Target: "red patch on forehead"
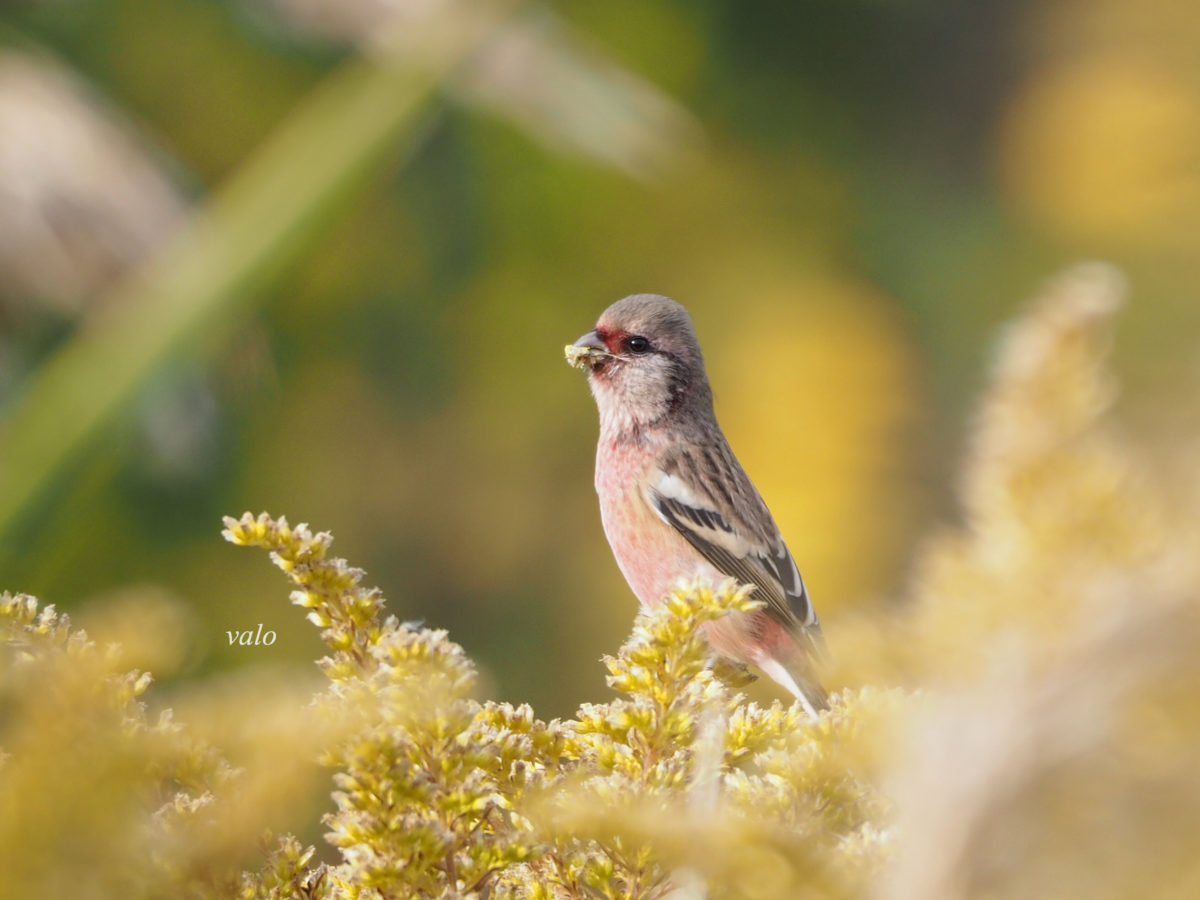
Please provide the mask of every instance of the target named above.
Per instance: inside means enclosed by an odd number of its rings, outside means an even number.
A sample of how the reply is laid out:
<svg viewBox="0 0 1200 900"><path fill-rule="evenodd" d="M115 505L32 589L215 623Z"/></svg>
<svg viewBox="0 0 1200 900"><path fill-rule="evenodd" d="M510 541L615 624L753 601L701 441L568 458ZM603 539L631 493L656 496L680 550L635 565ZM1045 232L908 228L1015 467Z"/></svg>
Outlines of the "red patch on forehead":
<svg viewBox="0 0 1200 900"><path fill-rule="evenodd" d="M610 352L615 354L619 353L623 342L628 335L628 332L621 330L598 325L595 329L596 334L604 343Z"/></svg>

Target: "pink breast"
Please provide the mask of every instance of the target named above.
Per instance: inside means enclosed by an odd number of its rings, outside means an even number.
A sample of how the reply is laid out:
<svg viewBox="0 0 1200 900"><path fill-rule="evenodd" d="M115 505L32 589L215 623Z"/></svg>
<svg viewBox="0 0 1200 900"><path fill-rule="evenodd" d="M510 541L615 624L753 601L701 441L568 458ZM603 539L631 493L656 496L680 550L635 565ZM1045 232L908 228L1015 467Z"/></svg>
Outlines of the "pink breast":
<svg viewBox="0 0 1200 900"><path fill-rule="evenodd" d="M643 498L640 485L653 466L657 455L654 450L635 445L602 443L597 455L596 488L599 495L603 527L619 567L635 594L643 605L655 603L668 593L681 578L687 580L703 576L717 583L724 577L710 565L669 525L658 516Z"/></svg>

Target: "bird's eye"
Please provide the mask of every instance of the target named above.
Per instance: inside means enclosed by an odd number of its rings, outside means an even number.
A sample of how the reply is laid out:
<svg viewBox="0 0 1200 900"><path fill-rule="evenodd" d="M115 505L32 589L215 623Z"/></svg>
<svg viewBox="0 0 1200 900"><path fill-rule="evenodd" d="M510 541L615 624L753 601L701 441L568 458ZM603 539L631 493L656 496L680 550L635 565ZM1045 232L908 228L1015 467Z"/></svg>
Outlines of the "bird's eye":
<svg viewBox="0 0 1200 900"><path fill-rule="evenodd" d="M636 335L627 338L624 343L624 346L627 351L634 354L643 354L650 350L650 342L646 337Z"/></svg>

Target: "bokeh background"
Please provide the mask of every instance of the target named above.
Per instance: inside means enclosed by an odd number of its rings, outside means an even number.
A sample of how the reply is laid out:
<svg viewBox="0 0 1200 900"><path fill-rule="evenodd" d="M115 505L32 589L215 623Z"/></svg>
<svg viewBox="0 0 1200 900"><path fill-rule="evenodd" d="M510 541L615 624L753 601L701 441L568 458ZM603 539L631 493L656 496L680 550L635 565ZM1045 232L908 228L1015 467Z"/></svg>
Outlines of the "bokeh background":
<svg viewBox="0 0 1200 900"><path fill-rule="evenodd" d="M1163 466L1188 465L1172 438L1196 428L1200 155L1200 11L1185 0L1057 0L1053 3L850 0L838 4L659 0L528 4L498 29L480 26L483 6L398 0L24 0L0 8L0 581L82 615L116 606L175 621L186 663L158 676L185 680L215 670L268 665L308 671L322 644L260 558L231 550L219 537L221 514L263 509L334 532L337 552L366 569L398 616L447 628L484 670L490 697L532 703L542 716L566 714L601 691L600 655L618 647L635 609L603 540L590 479L596 415L582 376L564 366L562 352L612 300L636 291L666 292L690 307L705 349L723 426L798 557L836 650L838 617L904 601L910 558L931 527L954 518L955 471L996 331L1050 274L1082 258L1118 263L1132 288L1116 351L1125 426L1159 449ZM226 632L259 626L278 633L272 647L229 647ZM411 89L416 100L402 115L387 104ZM440 51L478 31L468 52Z"/></svg>

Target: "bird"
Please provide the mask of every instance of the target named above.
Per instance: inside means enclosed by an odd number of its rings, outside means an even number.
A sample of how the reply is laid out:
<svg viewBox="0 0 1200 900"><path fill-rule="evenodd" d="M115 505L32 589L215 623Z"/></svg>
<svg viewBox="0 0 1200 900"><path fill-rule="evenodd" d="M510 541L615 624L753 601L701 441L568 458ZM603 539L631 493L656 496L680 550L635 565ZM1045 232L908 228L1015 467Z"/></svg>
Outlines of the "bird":
<svg viewBox="0 0 1200 900"><path fill-rule="evenodd" d="M594 328L566 348L568 362L587 371L588 382L598 408L600 425L594 477L604 532L622 574L643 608L653 608L682 580L703 579L714 585L731 578L749 586L762 605L750 613L734 613L701 626L713 651L735 663L754 666L791 693L814 719L829 703L817 670L827 653L821 627L803 578L766 504L734 454L716 419L711 388L691 316L680 303L659 294L634 294L615 302L601 314Z"/></svg>

